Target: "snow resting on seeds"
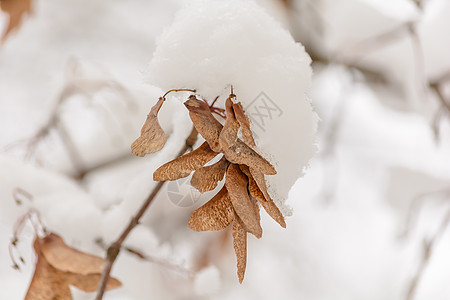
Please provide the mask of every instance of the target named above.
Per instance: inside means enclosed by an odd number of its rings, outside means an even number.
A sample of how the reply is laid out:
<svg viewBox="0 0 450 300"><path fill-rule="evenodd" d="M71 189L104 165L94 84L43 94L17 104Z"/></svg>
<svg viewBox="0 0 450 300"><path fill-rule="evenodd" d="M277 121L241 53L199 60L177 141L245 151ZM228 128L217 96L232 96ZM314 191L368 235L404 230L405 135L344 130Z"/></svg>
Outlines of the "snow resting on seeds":
<svg viewBox="0 0 450 300"><path fill-rule="evenodd" d="M316 149L314 136L318 119L305 93L310 89L312 72L310 65L311 59L300 43L296 43L288 31L278 23L254 2L238 0L225 1L213 0L204 0L190 2L176 16L174 22L158 39L157 46L150 64L148 75L149 82L166 90L177 88L187 88L196 89L199 95L210 102L217 96L221 95L216 106L223 107L232 85L237 96L237 101L241 101L250 118L257 145L257 151L277 167L278 175L266 177L271 195L281 208L284 214L289 214L289 210L282 205L286 199L291 186L300 177Z"/></svg>

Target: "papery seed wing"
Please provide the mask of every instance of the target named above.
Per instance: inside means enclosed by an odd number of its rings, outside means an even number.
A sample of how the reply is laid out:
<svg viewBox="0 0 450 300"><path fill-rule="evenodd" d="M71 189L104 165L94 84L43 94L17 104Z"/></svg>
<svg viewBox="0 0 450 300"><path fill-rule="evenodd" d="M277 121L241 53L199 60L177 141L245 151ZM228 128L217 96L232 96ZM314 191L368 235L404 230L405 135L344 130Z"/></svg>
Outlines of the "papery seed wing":
<svg viewBox="0 0 450 300"><path fill-rule="evenodd" d="M262 191L253 177L249 177L249 189L250 195L258 201L269 215L271 217L284 228L286 228L286 224L283 216L280 211L271 198L268 193L265 182L259 184L263 186L264 192ZM264 181L263 174L260 173L260 178L262 174L262 180L259 178L260 182Z"/></svg>
<svg viewBox="0 0 450 300"><path fill-rule="evenodd" d="M207 142L205 142L196 149L163 165L156 170L153 175L153 179L156 181L160 181L175 180L188 176L191 172L196 170L202 167L209 161L215 157L218 153L212 151Z"/></svg>
<svg viewBox="0 0 450 300"><path fill-rule="evenodd" d="M228 164L224 156L222 159L212 165L203 167L194 172L191 181L191 185L202 193L215 189L218 183L218 182L222 180L225 174Z"/></svg>
<svg viewBox="0 0 450 300"><path fill-rule="evenodd" d="M9 17L9 21L8 26L4 32L2 38L1 36L1 41L4 41L11 32L16 29L19 28L21 23L24 16L25 15L31 12L31 0L10 0L8 1L4 0L0 2L0 7L3 12L7 13Z"/></svg>
<svg viewBox="0 0 450 300"><path fill-rule="evenodd" d="M250 122L246 114L245 113L241 103L239 102L234 104L233 103L233 108L234 114L236 118L239 123L242 133L242 138L243 136L244 143L251 147L253 147L256 145L254 139L253 134L250 128Z"/></svg>
<svg viewBox="0 0 450 300"><path fill-rule="evenodd" d="M234 209L244 225L247 231L253 234L259 239L262 235L262 229L259 220L259 212L250 198L248 194L248 188L247 190L248 181L247 177L243 174L238 165L232 163L228 168L226 176L225 185L230 197Z"/></svg>
<svg viewBox="0 0 450 300"><path fill-rule="evenodd" d="M277 174L275 168L264 158L239 139L238 139L234 145L224 151L225 156L227 159L229 161L236 164L241 164L251 166L264 174L271 175Z"/></svg>
<svg viewBox="0 0 450 300"><path fill-rule="evenodd" d="M220 152L221 148L219 140L220 133L222 130L222 125L212 114L208 105L204 101L198 100L195 96L191 95L188 100L184 103L186 107L189 111L189 114L195 128L198 132L206 141L214 152Z"/></svg>
<svg viewBox="0 0 450 300"><path fill-rule="evenodd" d="M190 228L197 231L218 230L222 230L230 225L234 218L234 210L229 196L227 191L224 186L212 199L192 213L188 224Z"/></svg>
<svg viewBox="0 0 450 300"><path fill-rule="evenodd" d="M240 283L242 283L245 274L247 257L247 233L241 223L237 214L233 223L232 232L233 240L233 244L237 261L237 273Z"/></svg>
<svg viewBox="0 0 450 300"><path fill-rule="evenodd" d="M227 114L226 120L222 130L219 137L219 141L221 146L222 151L230 147L235 143L238 138L237 134L240 126L235 116L233 109L233 103L230 97L226 99L225 106Z"/></svg>
<svg viewBox="0 0 450 300"><path fill-rule="evenodd" d="M147 154L156 152L162 149L166 142L167 137L160 125L157 116L160 109L165 99L161 97L156 104L152 107L142 128L140 137L133 142L131 146L132 151L134 155L143 157Z"/></svg>

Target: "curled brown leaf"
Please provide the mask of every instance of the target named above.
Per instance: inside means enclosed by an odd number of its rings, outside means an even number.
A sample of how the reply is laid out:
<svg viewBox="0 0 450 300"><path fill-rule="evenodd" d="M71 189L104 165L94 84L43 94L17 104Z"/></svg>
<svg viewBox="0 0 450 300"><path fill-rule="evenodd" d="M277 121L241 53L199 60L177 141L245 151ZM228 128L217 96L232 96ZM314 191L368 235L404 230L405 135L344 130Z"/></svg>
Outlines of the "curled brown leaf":
<svg viewBox="0 0 450 300"><path fill-rule="evenodd" d="M205 166L195 171L192 177L191 181L191 185L202 193L215 189L218 183L218 182L222 180L225 174L228 163L224 156L219 161L209 166Z"/></svg>
<svg viewBox="0 0 450 300"><path fill-rule="evenodd" d="M189 114L195 128L198 132L206 141L214 152L220 152L221 148L219 140L220 133L222 129L223 125L213 116L207 103L198 99L192 94L184 104L189 111Z"/></svg>
<svg viewBox="0 0 450 300"><path fill-rule="evenodd" d="M188 224L191 229L198 231L217 230L221 230L225 228L230 225L234 218L234 210L229 196L227 191L224 186L212 199L192 213Z"/></svg>
<svg viewBox="0 0 450 300"><path fill-rule="evenodd" d="M69 286L72 285L87 292L95 291L99 283L105 260L99 257L84 253L70 247L65 244L61 237L53 233L49 233L46 237L42 238L37 237L34 242L34 249L37 256L37 261L34 274L27 293L24 300L51 300L56 299L67 300L71 300L72 297ZM107 285L107 289L118 288L121 284L116 278L110 278Z"/></svg>
<svg viewBox="0 0 450 300"><path fill-rule="evenodd" d="M243 136L244 143L251 147L253 147L256 145L254 139L253 134L250 128L250 122L240 102L233 104L233 108L234 114L236 118L239 123L242 133L242 138Z"/></svg>
<svg viewBox="0 0 450 300"><path fill-rule="evenodd" d="M155 105L151 109L143 126L141 130L141 135L132 143L131 148L133 153L137 156L144 156L147 154L156 152L162 149L165 144L167 137L165 133L161 127L158 118L158 113L164 101L162 96Z"/></svg>
<svg viewBox="0 0 450 300"><path fill-rule="evenodd" d="M245 274L247 257L247 233L242 224L238 216L236 214L234 219L232 228L233 244L237 261L237 273L240 283L242 283Z"/></svg>
<svg viewBox="0 0 450 300"><path fill-rule="evenodd" d="M165 164L160 167L154 172L153 177L154 181L159 181L176 180L187 176L193 171L197 170L203 166L217 155L218 153L212 151L207 142L205 142L196 149Z"/></svg>
<svg viewBox="0 0 450 300"><path fill-rule="evenodd" d="M262 235L262 229L259 220L259 212L257 207L254 202L249 197L247 188L248 182L248 178L244 175L237 164L231 164L228 168L226 176L225 185L230 197L234 209L241 220L246 230L254 235L259 239Z"/></svg>

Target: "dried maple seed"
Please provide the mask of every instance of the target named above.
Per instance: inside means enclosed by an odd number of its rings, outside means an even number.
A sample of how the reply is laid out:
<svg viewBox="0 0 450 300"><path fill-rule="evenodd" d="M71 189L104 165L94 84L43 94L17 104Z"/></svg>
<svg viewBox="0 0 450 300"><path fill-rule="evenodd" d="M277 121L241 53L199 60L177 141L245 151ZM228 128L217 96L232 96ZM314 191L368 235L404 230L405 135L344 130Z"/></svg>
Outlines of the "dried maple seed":
<svg viewBox="0 0 450 300"><path fill-rule="evenodd" d="M213 151L217 152L221 151L219 140L220 133L223 127L221 123L213 116L207 103L203 101L199 100L192 94L184 104L189 111L189 114L195 128L198 132L206 141L209 145Z"/></svg>
<svg viewBox="0 0 450 300"><path fill-rule="evenodd" d="M234 145L224 151L225 157L232 163L243 165L251 166L264 174L270 175L274 175L277 173L274 167L264 158L244 143L239 139L238 139Z"/></svg>
<svg viewBox="0 0 450 300"><path fill-rule="evenodd" d="M234 211L228 192L224 186L212 199L192 213L188 224L191 229L198 231L216 230L220 230L224 229L230 225L234 218Z"/></svg>
<svg viewBox="0 0 450 300"><path fill-rule="evenodd" d="M234 209L241 220L246 230L254 235L258 238L262 237L262 229L259 220L259 212L254 202L249 197L247 188L248 182L248 178L244 175L237 164L231 164L228 168L225 182L225 186L228 191Z"/></svg>
<svg viewBox="0 0 450 300"><path fill-rule="evenodd" d="M36 268L30 286L24 300L51 300L55 299L68 300L72 299L72 297L69 286L72 285L86 292L92 292L96 290L99 284L104 265L106 261L102 258L87 254L72 248L65 244L61 237L52 232L43 238L37 237L34 242L34 247L37 258ZM116 278L110 278L107 285L107 289L118 288L121 284Z"/></svg>
<svg viewBox="0 0 450 300"><path fill-rule="evenodd" d="M3 12L7 13L9 17L9 21L8 26L1 39L3 42L11 32L16 29L19 28L23 18L25 14L29 14L31 11L31 0L0 0L0 7Z"/></svg>
<svg viewBox="0 0 450 300"><path fill-rule="evenodd" d="M233 103L231 99L231 94L226 100L225 104L226 110L226 118L224 126L220 134L219 139L222 151L229 148L236 143L238 138L237 134L240 126L235 116L233 109Z"/></svg>
<svg viewBox="0 0 450 300"><path fill-rule="evenodd" d="M247 245L247 232L251 233L259 239L262 235L262 229L260 225L260 209L257 202L261 204L270 216L282 226L286 226L283 216L268 194L264 176L277 174L273 165L251 148L255 146L254 138L250 127L250 122L244 111L241 103L232 103L236 97L232 91L225 103L225 110L211 106L205 101L200 100L192 94L184 104L188 110L195 129L205 140L201 146L190 152L163 165L154 172L153 177L155 181L176 180L187 176L194 171L190 184L202 193L215 189L220 181L225 177L225 183L221 190L209 201L192 213L188 223L190 228L197 231L218 230L226 229L232 222L233 243L237 260L237 273L241 284L244 277L246 265ZM136 153L148 153L148 147L152 150L156 147L141 146L145 142L149 143L149 137L157 136L158 128L157 115L163 100L160 100L151 112L141 132L142 141L136 148ZM224 153L222 158L214 164L204 166L220 153ZM213 116L212 111L226 118L223 125ZM237 137L240 128L244 142Z"/></svg>
<svg viewBox="0 0 450 300"><path fill-rule="evenodd" d="M196 149L165 164L160 167L154 172L153 177L154 181L160 181L175 180L186 177L193 171L197 170L203 166L212 159L218 154L210 149L209 144L205 142Z"/></svg>
<svg viewBox="0 0 450 300"><path fill-rule="evenodd" d="M284 228L286 228L286 224L283 216L276 205L271 198L267 191L266 183L264 178L264 174L261 173L253 169L253 173L255 173L262 187L262 190L258 185L251 172L249 167L245 165L240 165L240 168L244 174L248 177L249 181L248 189L251 196L258 201L269 215L271 217Z"/></svg>
<svg viewBox="0 0 450 300"><path fill-rule="evenodd" d="M227 161L223 156L219 161L209 166L205 166L195 171L191 179L191 185L195 188L202 193L213 190L217 187L218 182L222 180L224 176L229 163Z"/></svg>
<svg viewBox="0 0 450 300"><path fill-rule="evenodd" d="M246 114L245 113L241 103L239 102L233 104L233 108L234 114L236 118L239 123L241 130L244 143L251 147L255 147L255 143L254 139L253 134L250 128L250 122Z"/></svg>
<svg viewBox="0 0 450 300"><path fill-rule="evenodd" d="M234 219L232 228L233 244L237 261L237 273L240 283L242 283L245 274L247 257L247 233L237 215L236 214Z"/></svg>
<svg viewBox="0 0 450 300"><path fill-rule="evenodd" d="M165 144L167 137L160 125L158 119L158 113L165 99L162 97L160 97L157 103L152 107L142 128L140 137L133 142L131 146L132 152L137 156L144 156L147 154L156 152L162 149Z"/></svg>

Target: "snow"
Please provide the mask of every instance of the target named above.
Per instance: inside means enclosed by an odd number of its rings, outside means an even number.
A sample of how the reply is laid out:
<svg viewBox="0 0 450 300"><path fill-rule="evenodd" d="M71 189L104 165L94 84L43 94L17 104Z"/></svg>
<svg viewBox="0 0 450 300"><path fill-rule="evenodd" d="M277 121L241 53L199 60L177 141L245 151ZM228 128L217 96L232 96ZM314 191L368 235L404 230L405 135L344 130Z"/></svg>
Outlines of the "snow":
<svg viewBox="0 0 450 300"><path fill-rule="evenodd" d="M220 275L219 271L216 267L212 266L204 269L197 274L194 285L195 285L195 290L197 294L202 295L210 295L217 291L220 287Z"/></svg>
<svg viewBox="0 0 450 300"><path fill-rule="evenodd" d="M174 88L194 88L203 98L212 101L216 96L221 95L219 106L224 108L224 100L229 93L231 84L237 97L237 101L241 101L252 121L252 129L257 137L256 141L258 148L276 167L278 173L274 176L266 176L274 199L280 204L285 201L289 190L297 178L301 176L309 161L316 150L314 136L318 117L313 111L306 94L311 84L311 76L310 59L301 44L295 42L290 34L258 5L250 1L215 1L192 1L176 15L174 22L157 40L157 46L149 66L148 81L166 90ZM266 116L259 119L259 113ZM281 134L287 131L293 134ZM289 213L285 207L284 212Z"/></svg>
<svg viewBox="0 0 450 300"><path fill-rule="evenodd" d="M434 80L449 70L448 0L423 0L423 9L414 9L410 1L374 1L364 0L324 1L297 0L303 18L297 18L297 12L284 11L281 1L236 2L168 1L47 0L35 2L35 12L0 48L0 266L0 299L23 299L33 272L33 229L27 224L17 246L26 263L20 272L12 269L8 249L15 221L31 207L38 208L47 227L62 236L69 245L99 256L106 252L94 241L100 237L106 244L115 239L154 186L151 175L157 167L176 156L190 130L190 121L182 102L188 94L170 94L161 111L160 120L169 137L163 151L139 159L130 155L130 144L137 136L150 108L167 88L194 87L209 100L220 94L221 106L233 82L239 100L248 105L262 91L283 110L283 114L262 131L254 119L253 129L257 130L259 150L270 159L279 160L279 172L287 172L288 180L280 185L293 212L284 231L262 211L263 239L249 237L247 270L244 282L239 284L236 275L236 263L229 231L196 233L186 226L190 213L209 199L214 192L206 193L190 207L180 207L175 204L166 185L150 206L141 223L126 240L126 245L146 255L150 259L143 260L126 251L121 252L111 274L123 282L123 287L106 293L104 300L175 299L266 299L351 300L406 299L406 292L422 258L424 241L432 238L450 208L448 200L450 173L450 128L447 113L441 114L439 141L434 135L432 121L440 103L432 92L417 96L417 70L410 35L403 33L387 45L383 44L362 53L345 52L351 61L386 75L388 83L367 80L361 73L340 63L313 64L313 77L311 90L309 58L284 28L289 28L313 55L319 53L331 60L360 42L397 27L410 20L415 22L424 53L426 81ZM105 88L72 95L59 108L61 118L87 169L112 160L112 164L90 171L81 181L73 176L78 173L55 129L41 141L31 159L25 160L26 143L47 121L64 87L84 80L116 83L115 88ZM447 228L437 242L413 300L449 299L450 232ZM303 177L298 178L313 149L314 118L305 91L320 117L317 140L319 151L311 161ZM33 200L16 206L11 193L17 186L33 194ZM73 289L74 300L93 299L93 294ZM303 39L302 31L314 35L313 39ZM447 98L450 90L447 82L442 89ZM5 23L5 14L0 14L0 27ZM279 82L282 76L290 76L291 81ZM230 46L231 35L237 40ZM196 21L207 25L195 27Z"/></svg>

